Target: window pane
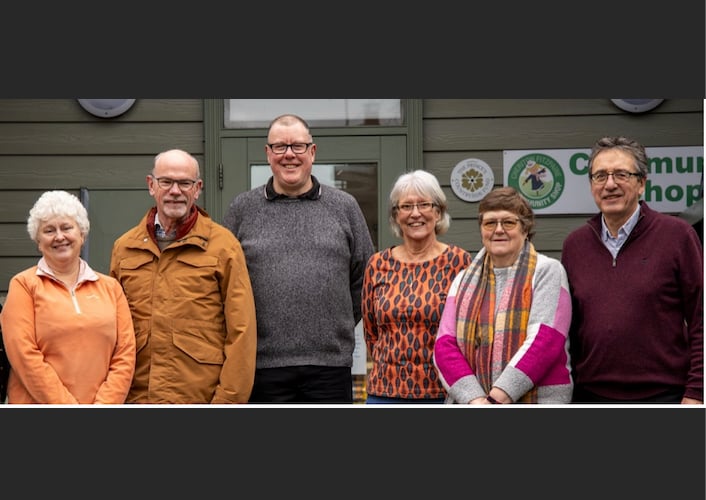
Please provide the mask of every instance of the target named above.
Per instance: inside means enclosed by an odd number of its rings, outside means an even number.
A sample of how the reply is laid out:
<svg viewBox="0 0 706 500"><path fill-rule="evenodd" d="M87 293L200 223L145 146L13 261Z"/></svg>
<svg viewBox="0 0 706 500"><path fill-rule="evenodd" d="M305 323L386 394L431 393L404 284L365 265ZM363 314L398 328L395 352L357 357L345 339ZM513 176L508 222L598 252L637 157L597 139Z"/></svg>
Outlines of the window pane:
<svg viewBox="0 0 706 500"><path fill-rule="evenodd" d="M224 103L224 128L266 128L275 116L287 113L297 114L306 120L311 127L381 126L400 126L404 124L402 101L398 99L226 99Z"/></svg>

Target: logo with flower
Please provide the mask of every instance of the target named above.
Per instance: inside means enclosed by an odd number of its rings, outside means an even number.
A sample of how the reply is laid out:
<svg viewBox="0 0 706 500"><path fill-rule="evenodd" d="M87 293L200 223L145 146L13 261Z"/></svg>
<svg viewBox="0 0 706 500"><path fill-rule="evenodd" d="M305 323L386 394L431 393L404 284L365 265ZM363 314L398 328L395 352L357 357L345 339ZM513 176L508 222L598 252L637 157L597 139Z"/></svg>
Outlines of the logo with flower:
<svg viewBox="0 0 706 500"><path fill-rule="evenodd" d="M480 159L471 158L463 160L456 165L452 171L450 181L453 192L462 200L472 202L480 201L493 188L494 182L494 175L492 170L488 164Z"/></svg>

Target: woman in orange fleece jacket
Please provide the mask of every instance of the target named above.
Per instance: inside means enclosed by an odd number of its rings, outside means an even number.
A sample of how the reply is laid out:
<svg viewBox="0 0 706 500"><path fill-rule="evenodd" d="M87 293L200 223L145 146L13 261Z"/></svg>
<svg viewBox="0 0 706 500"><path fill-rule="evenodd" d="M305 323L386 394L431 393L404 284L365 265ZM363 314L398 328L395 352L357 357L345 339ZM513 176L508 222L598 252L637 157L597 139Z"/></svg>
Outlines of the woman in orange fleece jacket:
<svg viewBox="0 0 706 500"><path fill-rule="evenodd" d="M124 404L135 369L135 337L129 307L120 284L112 277L96 272L79 256L89 231L87 211L76 196L64 191L49 191L42 194L30 211L27 226L28 234L37 244L42 256L37 264L15 275L11 280L0 320L5 347L11 365L7 394L8 404Z"/></svg>

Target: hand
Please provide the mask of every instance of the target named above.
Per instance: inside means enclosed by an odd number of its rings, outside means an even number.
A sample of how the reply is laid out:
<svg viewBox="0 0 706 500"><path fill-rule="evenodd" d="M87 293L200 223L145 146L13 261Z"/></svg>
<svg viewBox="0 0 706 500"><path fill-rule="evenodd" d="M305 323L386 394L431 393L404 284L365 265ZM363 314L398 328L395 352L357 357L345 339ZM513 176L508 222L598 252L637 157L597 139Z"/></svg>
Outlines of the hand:
<svg viewBox="0 0 706 500"><path fill-rule="evenodd" d="M467 403L471 405L475 405L492 404L485 398L487 397L483 396L471 400Z"/></svg>
<svg viewBox="0 0 706 500"><path fill-rule="evenodd" d="M681 404L685 405L688 404L692 405L694 404L698 405L702 405L703 403L704 402L696 399L694 399L685 397L681 400Z"/></svg>
<svg viewBox="0 0 706 500"><path fill-rule="evenodd" d="M512 400L506 392L494 386L489 393L489 396L493 399L499 404L511 404Z"/></svg>

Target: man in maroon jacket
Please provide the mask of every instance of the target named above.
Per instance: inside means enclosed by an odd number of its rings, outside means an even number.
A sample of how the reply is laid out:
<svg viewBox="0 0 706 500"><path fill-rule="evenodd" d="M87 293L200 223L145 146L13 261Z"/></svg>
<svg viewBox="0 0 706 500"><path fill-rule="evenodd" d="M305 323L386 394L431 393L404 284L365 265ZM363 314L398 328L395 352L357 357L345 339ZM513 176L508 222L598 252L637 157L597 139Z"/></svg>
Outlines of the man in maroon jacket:
<svg viewBox="0 0 706 500"><path fill-rule="evenodd" d="M648 161L643 145L624 137L604 137L594 144L589 161L589 174L591 193L600 212L570 234L563 243L561 260L568 274L573 306L572 326L569 333L574 384L573 403L648 403L703 404L703 251L697 232L683 219L653 211L640 197L644 193L648 171Z"/></svg>

